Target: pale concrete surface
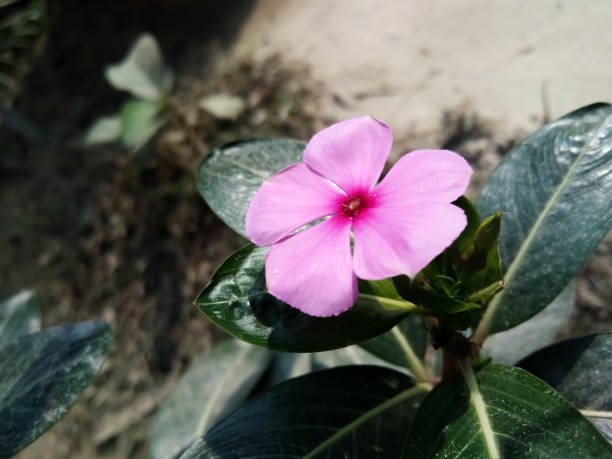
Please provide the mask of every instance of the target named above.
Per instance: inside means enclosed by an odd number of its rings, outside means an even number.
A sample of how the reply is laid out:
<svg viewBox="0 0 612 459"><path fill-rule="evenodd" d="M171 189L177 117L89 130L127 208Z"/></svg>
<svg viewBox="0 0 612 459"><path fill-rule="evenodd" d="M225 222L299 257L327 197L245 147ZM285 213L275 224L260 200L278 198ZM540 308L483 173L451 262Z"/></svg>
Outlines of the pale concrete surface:
<svg viewBox="0 0 612 459"><path fill-rule="evenodd" d="M329 94L322 105L323 115L330 119L341 119L360 114L369 114L387 122L396 133L410 133L425 139L440 129L441 114L446 110L477 114L505 135L519 131L529 132L541 123L546 114L554 118L588 103L612 100L612 0L450 0L411 1L337 0L261 0L241 31L232 51L233 56L260 59L279 53L285 62L300 61L310 67L312 77L322 82Z"/></svg>

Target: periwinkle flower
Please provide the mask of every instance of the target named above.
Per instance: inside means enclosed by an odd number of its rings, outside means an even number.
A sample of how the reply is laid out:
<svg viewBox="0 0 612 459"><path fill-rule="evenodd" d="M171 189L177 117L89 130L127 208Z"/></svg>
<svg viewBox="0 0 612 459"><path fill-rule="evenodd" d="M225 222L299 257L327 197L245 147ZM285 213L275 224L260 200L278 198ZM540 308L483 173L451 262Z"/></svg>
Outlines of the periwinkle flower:
<svg viewBox="0 0 612 459"><path fill-rule="evenodd" d="M307 314L322 317L337 315L352 307L358 295L357 277L368 280L378 280L402 274L414 276L456 239L468 222L462 210L450 203L465 193L472 171L467 162L456 153L445 150L417 150L403 156L392 168L381 182L377 183L391 148L392 136L390 128L378 120L364 116L337 123L315 134L304 149L303 162L289 166L263 183L251 202L246 217L246 231L251 240L259 246L271 246L265 262L267 287L271 294ZM330 217L315 225L300 231L302 227L324 217Z"/></svg>

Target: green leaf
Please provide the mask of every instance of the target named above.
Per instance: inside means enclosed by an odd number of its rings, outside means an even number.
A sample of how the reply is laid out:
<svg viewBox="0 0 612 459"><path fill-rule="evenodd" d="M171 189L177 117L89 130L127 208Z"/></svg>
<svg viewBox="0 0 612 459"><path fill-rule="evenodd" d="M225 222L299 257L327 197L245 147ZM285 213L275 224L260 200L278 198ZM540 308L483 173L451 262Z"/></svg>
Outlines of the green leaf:
<svg viewBox="0 0 612 459"><path fill-rule="evenodd" d="M428 335L424 318L416 315L409 315L390 331L369 340L364 341L358 344L371 353L384 360L399 366L409 369L415 358L422 360L424 357L427 345Z"/></svg>
<svg viewBox="0 0 612 459"><path fill-rule="evenodd" d="M308 373L312 371L311 354L305 353L296 353L274 352L274 357L270 369L258 385L258 389L264 390L288 380Z"/></svg>
<svg viewBox="0 0 612 459"><path fill-rule="evenodd" d="M376 365L390 368L406 374L405 368L393 365L379 358L367 351L357 345L353 345L342 348L328 351L311 353L294 353L276 352L271 368L264 378L258 385L258 389L265 390L287 380L307 374L311 372L334 368L339 366L358 365Z"/></svg>
<svg viewBox="0 0 612 459"><path fill-rule="evenodd" d="M312 367L312 371L317 371L341 366L354 365L375 365L390 368L406 374L406 369L396 365L393 365L365 350L358 345L353 345L344 348L310 354Z"/></svg>
<svg viewBox="0 0 612 459"><path fill-rule="evenodd" d="M400 295L391 279L373 280L368 280L358 279L360 293L365 293L374 296L393 300L401 303L405 303L405 301Z"/></svg>
<svg viewBox="0 0 612 459"><path fill-rule="evenodd" d="M527 321L511 329L491 335L485 342L482 351L485 356L492 358L495 363L508 364L513 364L535 351L551 343L561 328L566 324L574 310L575 286L573 280L551 304Z"/></svg>
<svg viewBox="0 0 612 459"><path fill-rule="evenodd" d="M26 335L39 331L41 326L40 312L38 302L32 290L24 290L0 303L0 349L20 337Z"/></svg>
<svg viewBox="0 0 612 459"><path fill-rule="evenodd" d="M521 361L518 365L528 371L542 379L562 393L570 402L592 421L608 441L612 442L612 388L609 383L612 379L612 333L605 333L568 340L548 347L533 354Z"/></svg>
<svg viewBox="0 0 612 459"><path fill-rule="evenodd" d="M120 117L121 128L120 139L121 143L127 147L137 150L144 146L152 137L163 123L156 118L161 108L160 103L143 100L133 99L124 104L121 110Z"/></svg>
<svg viewBox="0 0 612 459"><path fill-rule="evenodd" d="M460 196L453 204L461 208L464 212L467 218L467 225L457 239L453 242L453 246L455 246L460 253L466 252L472 245L481 222L480 216L476 208L469 199L464 196Z"/></svg>
<svg viewBox="0 0 612 459"><path fill-rule="evenodd" d="M519 366L545 381L564 395L578 409L612 411L612 387L610 383L612 379L612 333L590 335L561 342L536 352L520 362Z"/></svg>
<svg viewBox="0 0 612 459"><path fill-rule="evenodd" d="M369 301L375 304L380 304L385 310L392 311L401 311L425 314L429 314L430 311L402 298L399 294L392 280L391 279L373 280L368 280L358 279L359 298L363 301Z"/></svg>
<svg viewBox="0 0 612 459"><path fill-rule="evenodd" d="M424 385L414 386L408 376L388 369L371 366L348 366L309 374L282 384L261 395L227 417L187 450L181 458L222 457L300 457L309 458L321 455L328 457L399 457L402 442L415 409L414 405L427 389Z"/></svg>
<svg viewBox="0 0 612 459"><path fill-rule="evenodd" d="M493 173L478 199L477 206L481 214L489 215L497 211L505 212L499 240L501 256L505 271L505 289L492 300L477 332L477 337L481 340L489 334L510 328L528 319L554 300L612 227L612 181L608 179L612 173L612 107L607 104L595 104L575 111L545 126L515 147Z"/></svg>
<svg viewBox="0 0 612 459"><path fill-rule="evenodd" d="M347 346L371 338L388 330L401 320L407 313L400 311L386 311L380 305L370 301L357 300L356 304L346 312L338 316L326 318L320 318L307 315L268 294L265 283L264 262L268 248L259 248L253 245L247 245L230 256L215 273L209 285L203 290L195 301L195 305L215 323L231 335L252 344L276 350L295 352L318 352Z"/></svg>
<svg viewBox="0 0 612 459"><path fill-rule="evenodd" d="M107 81L116 89L128 91L135 97L154 101L158 101L172 89L174 79L172 71L165 64L158 43L152 35L146 33L139 36L127 55L122 62L107 67L105 73Z"/></svg>
<svg viewBox="0 0 612 459"><path fill-rule="evenodd" d="M474 375L471 369L466 369L465 383L459 376L443 381L426 397L416 414L403 457L420 458L442 457L465 458L562 458L611 457L612 448L590 423L562 396L541 380L518 368L498 365L487 365Z"/></svg>
<svg viewBox="0 0 612 459"><path fill-rule="evenodd" d="M229 226L244 237L248 238L245 231L245 217L250 202L256 192L264 181L276 173L292 164L302 161L302 154L306 144L300 141L288 139L265 139L230 143L212 151L210 155L202 162L197 172L196 179L197 188L211 209Z"/></svg>
<svg viewBox="0 0 612 459"><path fill-rule="evenodd" d="M102 143L113 142L119 139L121 134L121 119L119 115L102 117L95 120L95 121L89 128L84 138L84 142L89 145Z"/></svg>
<svg viewBox="0 0 612 459"><path fill-rule="evenodd" d="M464 301L451 297L429 291L423 290L415 286L409 292L406 296L408 300L427 309L435 312L441 315L452 315L467 311L476 310L481 308L481 305L472 302Z"/></svg>
<svg viewBox="0 0 612 459"><path fill-rule="evenodd" d="M84 322L57 327L48 328L36 333L23 336L0 350L0 441L3 456L12 456L27 446L63 417L78 399L100 368L111 343L113 334L109 325L101 322Z"/></svg>
<svg viewBox="0 0 612 459"><path fill-rule="evenodd" d="M201 356L194 361L168 397L164 401L154 417L151 434L151 452L153 457L163 459L175 457L196 439L200 437L223 416L240 405L248 396L268 366L272 356L269 351L251 346L236 340L230 339L217 344L206 354Z"/></svg>

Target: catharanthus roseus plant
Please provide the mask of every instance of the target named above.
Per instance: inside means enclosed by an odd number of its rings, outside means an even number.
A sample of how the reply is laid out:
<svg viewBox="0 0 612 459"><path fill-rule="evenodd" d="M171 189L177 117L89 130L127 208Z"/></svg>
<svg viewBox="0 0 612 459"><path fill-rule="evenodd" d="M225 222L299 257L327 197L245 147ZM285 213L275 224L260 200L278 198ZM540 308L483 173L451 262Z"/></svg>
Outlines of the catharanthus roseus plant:
<svg viewBox="0 0 612 459"><path fill-rule="evenodd" d="M598 103L571 113L541 128L515 147L492 174L475 205L463 196L472 170L457 153L422 149L403 156L378 183L392 141L387 126L367 116L344 121L319 132L307 143L285 139L247 141L222 146L204 160L197 174L198 188L208 204L229 226L254 242L233 253L221 266L195 301L198 308L229 334L256 347L232 340L220 344L194 364L156 415L151 442L153 457L396 457L417 458L612 457L612 389L612 333L601 333L548 346L573 310L574 276L612 226L612 106Z"/></svg>

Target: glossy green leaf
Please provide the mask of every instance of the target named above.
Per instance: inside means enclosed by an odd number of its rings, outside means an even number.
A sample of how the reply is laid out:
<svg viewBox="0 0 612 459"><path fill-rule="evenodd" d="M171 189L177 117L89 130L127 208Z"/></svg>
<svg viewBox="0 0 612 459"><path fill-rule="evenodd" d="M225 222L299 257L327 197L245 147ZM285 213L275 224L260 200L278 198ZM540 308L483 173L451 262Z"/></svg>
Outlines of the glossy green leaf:
<svg viewBox="0 0 612 459"><path fill-rule="evenodd" d="M612 379L612 333L605 333L568 340L543 349L531 355L522 361L518 365L547 382L558 390L576 407L582 410L583 414L587 416L607 439L612 443L612 387L610 383Z"/></svg>
<svg viewBox="0 0 612 459"><path fill-rule="evenodd" d="M515 147L492 174L476 203L482 215L489 215L497 211L505 211L499 240L501 256L505 271L505 289L492 300L478 330L478 338L510 328L528 319L554 300L591 254L612 226L612 157L612 107L607 104L595 104L575 111L545 126Z"/></svg>
<svg viewBox="0 0 612 459"><path fill-rule="evenodd" d="M518 365L528 371L542 379L555 388L579 409L612 411L612 333L590 335L561 342L541 350L521 361Z"/></svg>
<svg viewBox="0 0 612 459"><path fill-rule="evenodd" d="M160 103L144 100L130 100L123 105L120 115L120 142L127 147L137 150L144 146L150 140L161 125L161 121L157 120L157 115L161 108Z"/></svg>
<svg viewBox="0 0 612 459"><path fill-rule="evenodd" d="M209 206L227 225L246 238L245 225L245 217L250 202L256 192L264 181L281 170L294 163L302 161L302 153L305 147L305 143L300 141L288 139L267 139L231 143L214 150L201 164L197 172L196 179L197 188Z"/></svg>
<svg viewBox="0 0 612 459"><path fill-rule="evenodd" d="M33 291L29 290L24 290L0 303L0 349L20 337L26 335L39 331L41 324L40 314L38 302Z"/></svg>
<svg viewBox="0 0 612 459"><path fill-rule="evenodd" d="M265 283L264 261L268 248L261 248L251 245L247 245L230 256L216 272L208 286L203 290L195 301L195 305L214 322L231 335L252 344L276 350L295 352L318 352L347 346L373 337L390 329L404 317L406 313L401 311L386 311L378 304L371 301L358 300L352 308L337 317L320 318L307 315L268 294Z"/></svg>
<svg viewBox="0 0 612 459"><path fill-rule="evenodd" d="M284 458L301 457L398 457L405 434L409 427L415 409L415 404L427 389L423 385L414 386L409 377L389 369L371 366L348 366L313 373L284 383L259 396L223 420L186 451L182 458L225 457L239 458L248 457Z"/></svg>
<svg viewBox="0 0 612 459"><path fill-rule="evenodd" d="M173 88L173 73L165 64L158 43L151 34L146 33L139 36L122 62L107 67L105 72L106 78L111 85L117 89L128 91L135 97L149 100L158 101Z"/></svg>
<svg viewBox="0 0 612 459"><path fill-rule="evenodd" d="M485 342L482 351L483 355L492 358L495 363L508 364L514 364L521 359L551 343L559 331L567 322L574 311L575 293L575 283L572 281L551 304L527 321L511 329L491 335Z"/></svg>
<svg viewBox="0 0 612 459"><path fill-rule="evenodd" d="M12 456L27 446L63 417L78 399L100 368L112 341L112 330L107 324L100 322L84 322L45 329L39 332L23 336L0 350L0 444L2 448L2 456Z"/></svg>
<svg viewBox="0 0 612 459"><path fill-rule="evenodd" d="M428 334L423 316L411 315L404 319L395 327L391 330L374 338L359 343L360 346L380 358L396 365L409 368L413 358L423 360L427 346Z"/></svg>
<svg viewBox="0 0 612 459"><path fill-rule="evenodd" d="M271 360L272 353L263 349L251 346L234 339L230 339L217 344L208 352L195 360L170 394L161 405L154 418L151 433L151 453L154 458L165 459L175 457L183 451L188 445L201 436L223 416L240 405L248 396L263 374Z"/></svg>
<svg viewBox="0 0 612 459"><path fill-rule="evenodd" d="M424 400L417 413L402 457L421 458L441 457L466 458L563 458L612 457L612 448L590 423L560 394L545 383L520 368L497 365L487 365L474 375L470 369L464 381L460 376L442 382Z"/></svg>

